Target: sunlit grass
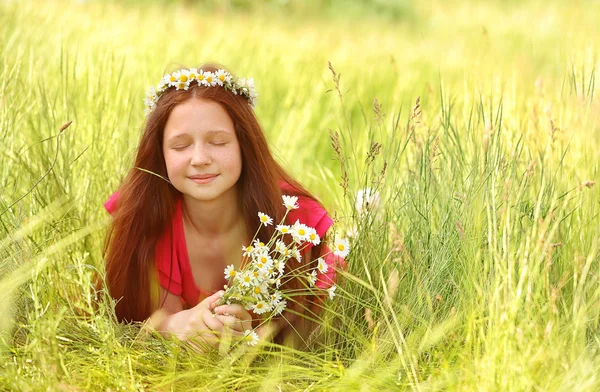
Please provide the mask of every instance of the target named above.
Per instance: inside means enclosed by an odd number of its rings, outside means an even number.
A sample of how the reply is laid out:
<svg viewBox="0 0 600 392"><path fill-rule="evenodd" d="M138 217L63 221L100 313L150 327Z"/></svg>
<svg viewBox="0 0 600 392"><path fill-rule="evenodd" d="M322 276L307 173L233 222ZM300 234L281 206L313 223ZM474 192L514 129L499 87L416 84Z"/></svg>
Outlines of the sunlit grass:
<svg viewBox="0 0 600 392"><path fill-rule="evenodd" d="M600 225L599 221L600 103L596 86L599 6L592 2L531 2L504 6L501 2L445 2L433 0L416 4L395 24L372 18L300 19L281 12L244 14L175 5L139 7L97 2L5 2L0 5L0 231L0 390L231 390L356 390L596 390L600 388ZM143 91L177 65L193 66L208 60L223 63L240 76L255 77L259 94L257 112L276 157L335 213L340 233L357 226L348 270L307 353L264 343L253 349L203 355L139 329L115 323L110 300L92 290L92 276L103 269L101 250L108 217L101 204L116 188L129 167L143 121ZM354 209L356 191L367 186L381 193L380 211L360 217ZM341 79L337 88L328 61ZM60 134L61 126L72 119L72 125Z"/></svg>

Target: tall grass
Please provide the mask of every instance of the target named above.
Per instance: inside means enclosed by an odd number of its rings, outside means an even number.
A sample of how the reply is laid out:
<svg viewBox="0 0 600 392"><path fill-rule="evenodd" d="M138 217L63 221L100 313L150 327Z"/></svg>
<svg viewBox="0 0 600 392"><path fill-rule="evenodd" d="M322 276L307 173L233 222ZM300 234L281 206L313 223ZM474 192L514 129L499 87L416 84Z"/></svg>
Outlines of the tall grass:
<svg viewBox="0 0 600 392"><path fill-rule="evenodd" d="M141 7L108 2L5 2L0 5L0 232L0 388L8 390L398 390L598 390L600 386L600 226L599 221L600 103L596 86L598 5L592 2L528 2L507 6L500 2L431 2L410 4L409 20L397 22L353 19L301 19L295 16L233 13L222 10L185 9L185 3ZM92 289L92 276L103 271L101 248L108 217L101 205L129 169L143 122L143 91L178 64L190 66L210 60L224 63L238 75L255 77L260 95L257 112L276 156L335 213L339 233L355 228L348 269L306 353L263 343L256 348L203 355L138 327L115 323L111 299ZM360 215L355 208L356 192L367 186L380 193L380 207Z"/></svg>

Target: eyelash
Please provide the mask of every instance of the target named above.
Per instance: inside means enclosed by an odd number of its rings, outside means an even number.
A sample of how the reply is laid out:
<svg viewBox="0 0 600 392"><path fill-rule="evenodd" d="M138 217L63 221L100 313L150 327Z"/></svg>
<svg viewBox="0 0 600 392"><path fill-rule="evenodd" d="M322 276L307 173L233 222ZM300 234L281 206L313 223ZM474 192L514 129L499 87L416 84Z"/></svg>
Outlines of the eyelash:
<svg viewBox="0 0 600 392"><path fill-rule="evenodd" d="M180 151L184 149L190 145L184 145L186 146L181 146L173 147L173 150L178 151ZM227 142L223 142L221 143L210 143L211 145L218 146L223 146L227 144Z"/></svg>

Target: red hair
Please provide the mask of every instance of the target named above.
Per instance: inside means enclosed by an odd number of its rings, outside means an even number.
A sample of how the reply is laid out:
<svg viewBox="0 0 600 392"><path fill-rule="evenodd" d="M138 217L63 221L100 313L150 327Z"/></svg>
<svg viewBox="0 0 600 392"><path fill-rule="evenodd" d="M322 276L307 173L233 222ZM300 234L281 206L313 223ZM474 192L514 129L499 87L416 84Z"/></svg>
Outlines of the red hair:
<svg viewBox="0 0 600 392"><path fill-rule="evenodd" d="M190 99L199 98L210 99L222 105L232 119L241 150L242 160L242 171L237 184L249 232L254 233L259 227L257 212L261 211L273 217L275 222L280 222L286 212L282 204L279 181L285 181L295 189L291 192L286 190L286 194L314 198L277 163L271 153L259 123L246 98L219 87L207 87L194 84L187 90L168 89L161 95L156 107L148 118L139 145L133 166L120 186L119 204L111 226L107 234L104 251L106 260L106 282L110 295L118 301L115 310L119 321L144 321L158 308L158 286L154 277L156 269L155 250L158 240L171 223L175 209L175 203L180 194L170 183L148 171L167 177L162 145L165 124L174 107ZM258 237L266 243L275 231L272 225L260 228ZM215 72L220 66L210 64L200 67L205 71ZM298 288L302 284L295 279L288 284L288 288ZM320 254L320 247L314 247L311 254ZM297 311L301 311L303 304L297 302Z"/></svg>

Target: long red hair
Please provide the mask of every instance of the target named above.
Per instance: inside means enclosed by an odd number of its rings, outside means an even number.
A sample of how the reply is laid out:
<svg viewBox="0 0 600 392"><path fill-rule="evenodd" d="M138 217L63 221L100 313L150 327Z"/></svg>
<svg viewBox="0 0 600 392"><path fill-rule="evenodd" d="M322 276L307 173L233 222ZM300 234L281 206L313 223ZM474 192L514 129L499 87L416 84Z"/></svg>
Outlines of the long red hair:
<svg viewBox="0 0 600 392"><path fill-rule="evenodd" d="M119 321L144 321L158 308L158 288L156 277L155 248L160 237L171 224L175 209L175 204L180 194L166 179L167 175L162 146L164 128L173 107L190 99L199 98L210 99L222 105L233 120L242 155L242 172L237 184L249 232L254 233L259 227L257 212L262 211L273 217L275 222L280 222L286 212L282 204L279 181L285 181L295 189L284 193L314 198L276 162L271 153L257 118L245 98L222 88L193 85L187 90L167 89L159 99L156 107L147 119L132 169L128 173L120 187L120 195L113 222L107 234L104 251L106 262L106 285L111 296L118 301L115 310ZM258 237L265 242L274 234L274 226L263 227L259 231ZM210 64L200 67L205 71L214 72L223 67ZM292 288L300 287L300 282L292 280L288 285ZM304 304L296 303L291 307L301 311ZM319 254L321 247L314 247L311 254Z"/></svg>

